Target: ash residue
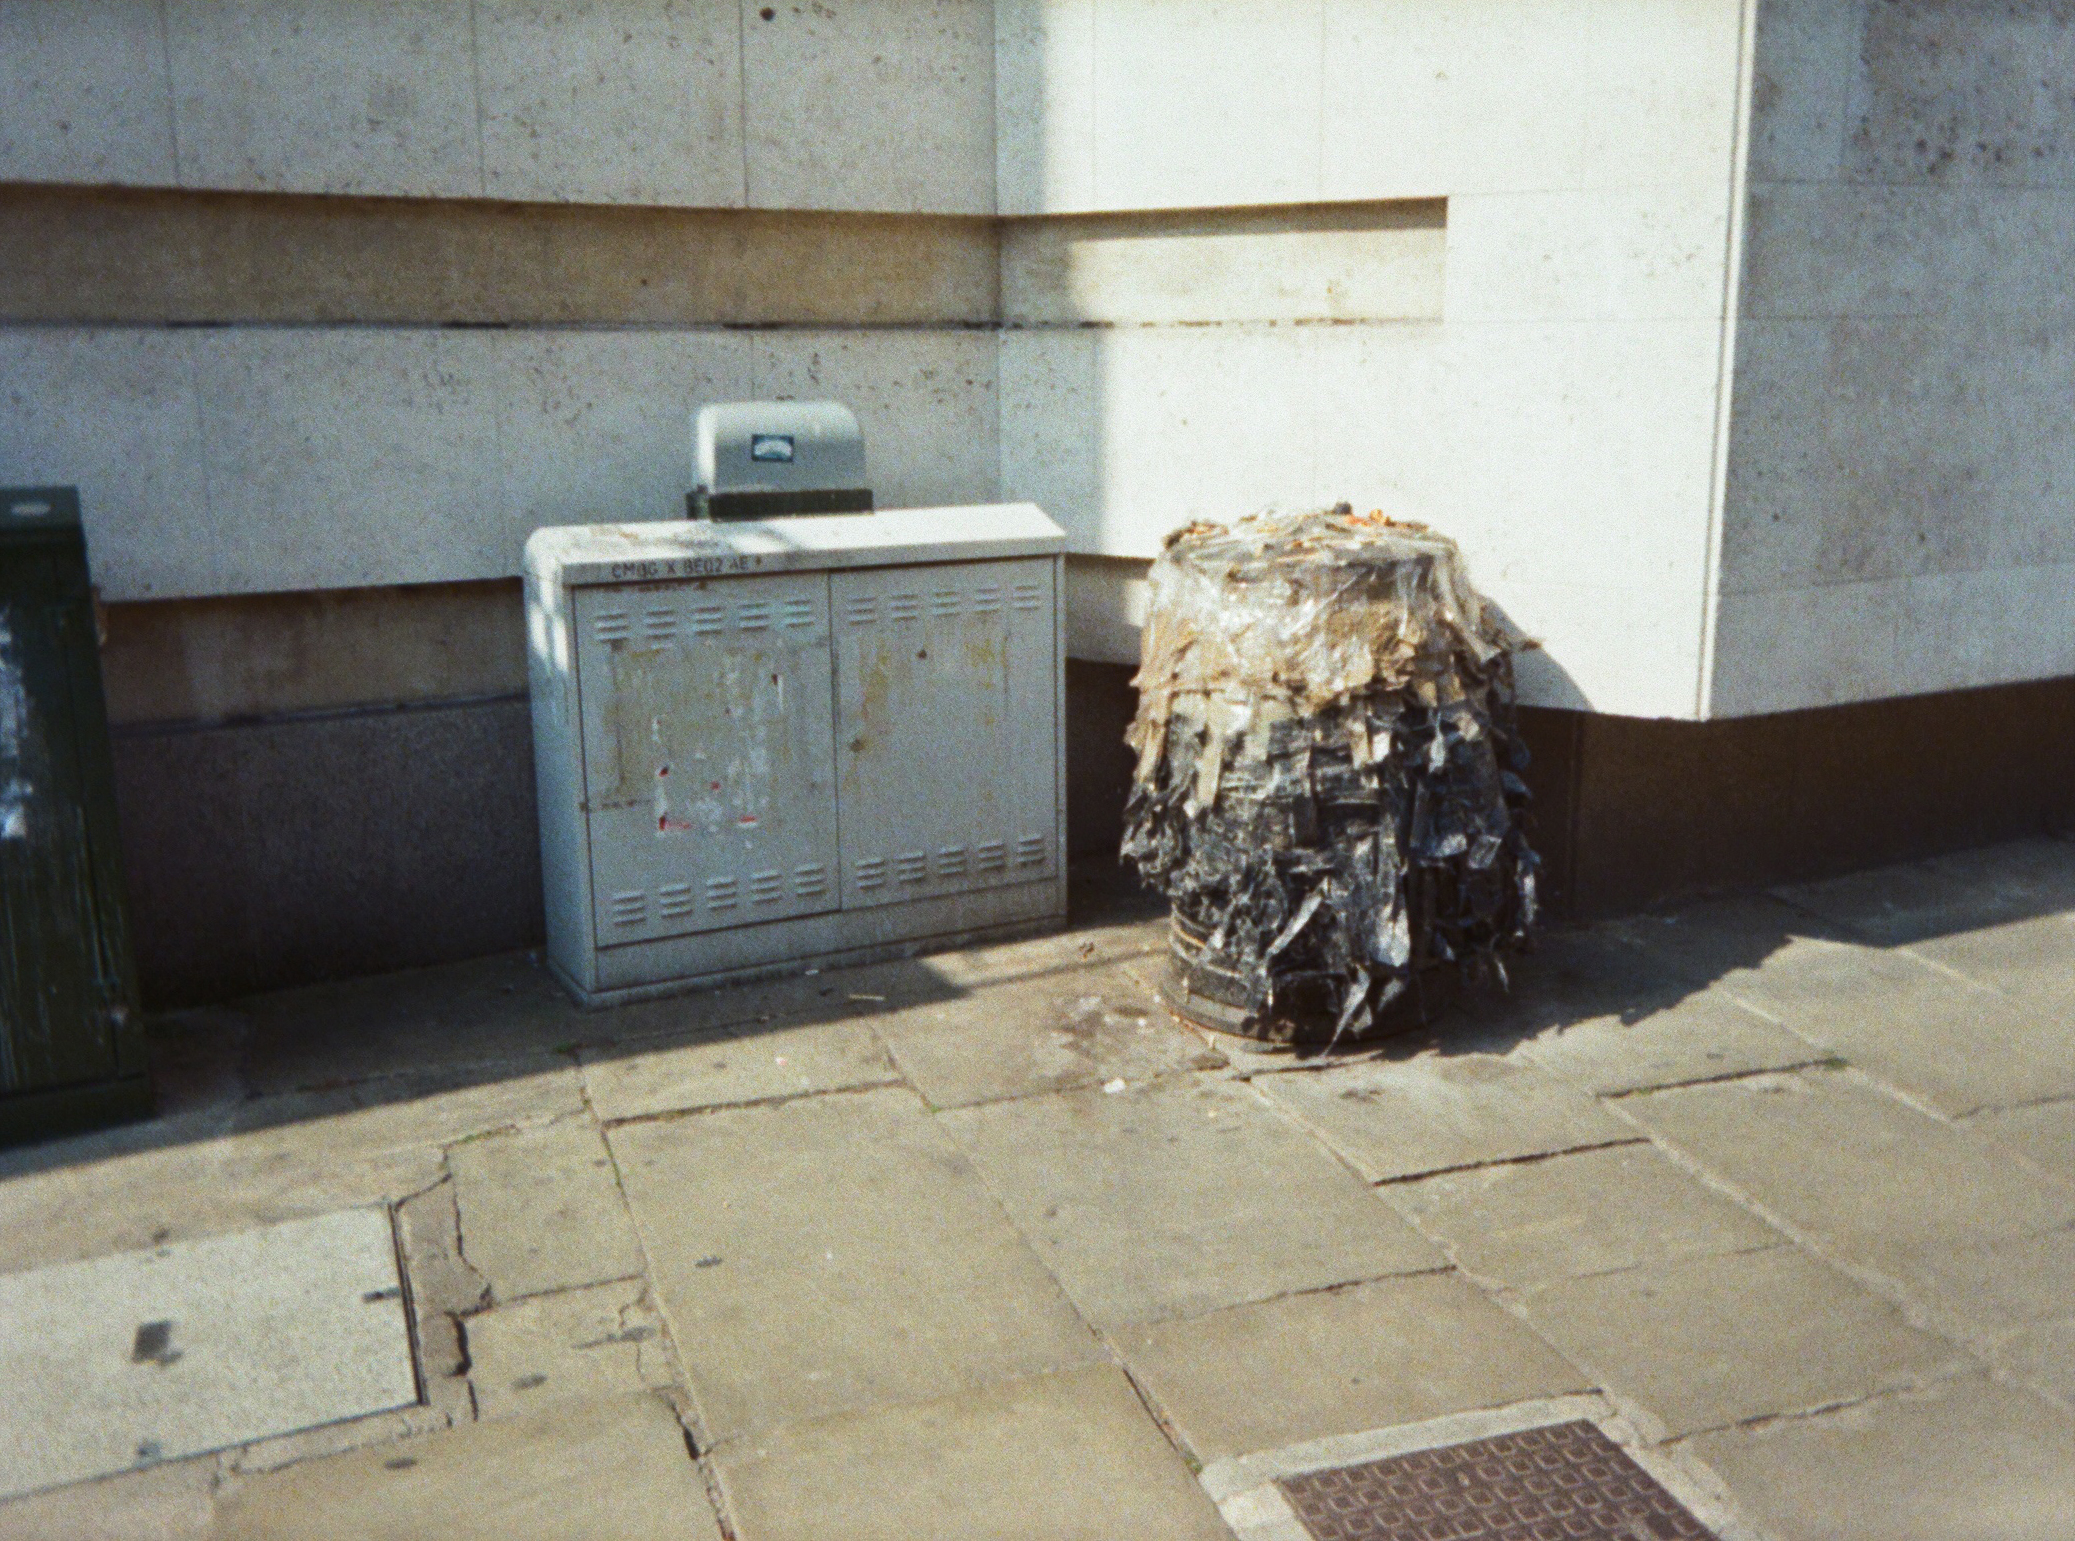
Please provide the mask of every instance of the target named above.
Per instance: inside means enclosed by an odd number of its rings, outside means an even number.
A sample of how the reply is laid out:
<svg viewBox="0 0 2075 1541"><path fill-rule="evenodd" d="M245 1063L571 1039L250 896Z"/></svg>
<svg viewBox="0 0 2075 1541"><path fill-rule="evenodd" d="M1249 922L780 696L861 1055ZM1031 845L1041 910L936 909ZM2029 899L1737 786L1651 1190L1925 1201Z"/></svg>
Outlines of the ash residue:
<svg viewBox="0 0 2075 1541"><path fill-rule="evenodd" d="M1173 535L1154 567L1131 743L1139 755L1122 850L1170 899L1189 986L1244 1015L1247 1031L1282 1039L1361 1034L1435 964L1496 969L1498 953L1524 945L1534 922L1536 860L1521 831L1526 753L1514 725L1510 640L1468 583L1455 543L1420 526L1353 514L1344 504L1328 512L1191 526Z"/></svg>

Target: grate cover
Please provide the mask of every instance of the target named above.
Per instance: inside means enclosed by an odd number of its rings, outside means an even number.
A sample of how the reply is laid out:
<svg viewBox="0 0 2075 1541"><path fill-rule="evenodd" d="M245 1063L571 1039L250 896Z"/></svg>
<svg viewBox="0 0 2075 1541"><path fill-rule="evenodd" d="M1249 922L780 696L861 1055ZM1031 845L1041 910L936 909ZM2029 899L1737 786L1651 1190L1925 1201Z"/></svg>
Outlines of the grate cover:
<svg viewBox="0 0 2075 1541"><path fill-rule="evenodd" d="M1282 1492L1315 1541L1716 1541L1700 1523L1591 1422L1573 1421L1280 1480Z"/></svg>

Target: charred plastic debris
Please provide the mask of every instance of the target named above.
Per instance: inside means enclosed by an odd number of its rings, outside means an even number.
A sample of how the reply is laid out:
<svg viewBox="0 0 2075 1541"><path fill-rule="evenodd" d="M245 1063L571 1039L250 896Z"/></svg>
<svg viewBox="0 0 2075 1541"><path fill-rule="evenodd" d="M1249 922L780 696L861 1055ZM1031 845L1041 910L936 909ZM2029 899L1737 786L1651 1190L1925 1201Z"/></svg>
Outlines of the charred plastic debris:
<svg viewBox="0 0 2075 1541"><path fill-rule="evenodd" d="M1131 743L1138 755L1122 850L1171 901L1173 954L1165 995L1179 1015L1219 1030L1320 1048L1378 1030L1421 1009L1430 985L1460 974L1503 973L1500 954L1525 946L1535 921L1537 860L1522 832L1527 754L1515 728L1511 640L1468 582L1456 544L1423 526L1356 514L1343 504L1329 511L1190 526L1175 533L1154 565Z"/></svg>

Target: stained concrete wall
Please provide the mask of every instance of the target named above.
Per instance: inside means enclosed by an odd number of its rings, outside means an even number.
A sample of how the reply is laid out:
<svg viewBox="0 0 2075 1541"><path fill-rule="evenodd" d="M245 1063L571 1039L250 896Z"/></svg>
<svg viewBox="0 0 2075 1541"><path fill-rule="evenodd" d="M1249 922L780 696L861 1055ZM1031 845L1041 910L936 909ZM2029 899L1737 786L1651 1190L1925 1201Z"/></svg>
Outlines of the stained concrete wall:
<svg viewBox="0 0 2075 1541"><path fill-rule="evenodd" d="M2060 5L1943 3L1939 0L1763 0L1758 13L1750 177L1709 712L1729 716L2075 673L2075 435L2064 432L2075 376L2075 13Z"/></svg>

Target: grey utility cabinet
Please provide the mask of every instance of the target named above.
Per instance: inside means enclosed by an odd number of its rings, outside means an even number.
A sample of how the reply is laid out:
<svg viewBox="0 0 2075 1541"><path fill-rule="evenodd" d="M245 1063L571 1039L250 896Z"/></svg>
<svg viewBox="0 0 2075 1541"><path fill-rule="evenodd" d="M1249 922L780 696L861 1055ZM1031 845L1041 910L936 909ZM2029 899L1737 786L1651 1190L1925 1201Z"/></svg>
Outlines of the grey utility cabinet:
<svg viewBox="0 0 2075 1541"><path fill-rule="evenodd" d="M1058 925L1065 917L1061 531L1031 504L727 522L682 522L541 529L527 544L529 645L550 966L579 1000L593 1006L802 964L847 962Z"/></svg>
<svg viewBox="0 0 2075 1541"><path fill-rule="evenodd" d="M71 488L0 489L0 1145L147 1114L150 1097L123 898L112 764L85 547L76 492Z"/></svg>

